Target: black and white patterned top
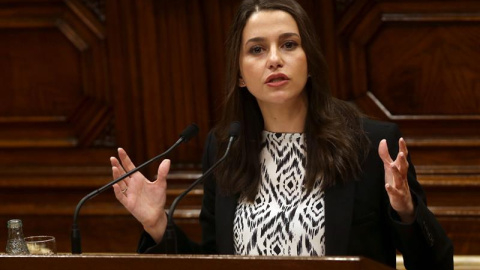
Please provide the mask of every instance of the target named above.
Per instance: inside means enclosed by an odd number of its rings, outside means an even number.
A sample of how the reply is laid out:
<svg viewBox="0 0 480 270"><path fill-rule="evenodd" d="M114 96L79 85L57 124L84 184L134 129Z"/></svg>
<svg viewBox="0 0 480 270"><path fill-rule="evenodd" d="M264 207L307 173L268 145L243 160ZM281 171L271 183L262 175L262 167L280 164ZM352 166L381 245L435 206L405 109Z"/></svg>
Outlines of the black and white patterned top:
<svg viewBox="0 0 480 270"><path fill-rule="evenodd" d="M325 256L325 234L324 193L320 191L318 182L312 192L307 195L306 188L303 184L305 174L306 154L306 147L303 133L275 133L263 131L263 142L260 156L261 168L261 182L259 191L253 204L243 200L238 203L236 210L233 230L234 236L235 254L244 255L284 255L307 256Z"/></svg>

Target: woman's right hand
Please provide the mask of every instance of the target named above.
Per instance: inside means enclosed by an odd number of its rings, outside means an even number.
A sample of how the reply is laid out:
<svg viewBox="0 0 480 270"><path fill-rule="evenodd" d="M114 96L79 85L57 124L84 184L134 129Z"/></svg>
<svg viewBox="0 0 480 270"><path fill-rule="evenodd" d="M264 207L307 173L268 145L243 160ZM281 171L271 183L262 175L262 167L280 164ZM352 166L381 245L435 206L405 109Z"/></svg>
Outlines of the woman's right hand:
<svg viewBox="0 0 480 270"><path fill-rule="evenodd" d="M170 160L166 159L159 165L157 179L151 183L142 173L136 172L113 186L114 192L116 197L122 204L143 226L145 230L157 243L161 241L167 225L167 217L164 209L166 201L166 189L167 187L166 178L170 168ZM119 161L116 157L111 157L113 179L117 179L129 171L133 170L135 166L130 159L125 151L121 147L118 150Z"/></svg>

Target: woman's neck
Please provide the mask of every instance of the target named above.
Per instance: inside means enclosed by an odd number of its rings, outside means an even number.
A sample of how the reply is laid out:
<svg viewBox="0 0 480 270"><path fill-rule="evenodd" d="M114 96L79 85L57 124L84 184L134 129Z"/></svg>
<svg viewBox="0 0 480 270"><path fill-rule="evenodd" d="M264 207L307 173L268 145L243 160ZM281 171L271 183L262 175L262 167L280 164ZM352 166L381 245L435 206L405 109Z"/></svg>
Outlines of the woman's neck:
<svg viewBox="0 0 480 270"><path fill-rule="evenodd" d="M307 99L306 97L300 101L294 104L284 104L280 105L276 104L259 104L260 109L264 120L264 129L271 132L288 133L302 133L304 132L306 116L307 116Z"/></svg>

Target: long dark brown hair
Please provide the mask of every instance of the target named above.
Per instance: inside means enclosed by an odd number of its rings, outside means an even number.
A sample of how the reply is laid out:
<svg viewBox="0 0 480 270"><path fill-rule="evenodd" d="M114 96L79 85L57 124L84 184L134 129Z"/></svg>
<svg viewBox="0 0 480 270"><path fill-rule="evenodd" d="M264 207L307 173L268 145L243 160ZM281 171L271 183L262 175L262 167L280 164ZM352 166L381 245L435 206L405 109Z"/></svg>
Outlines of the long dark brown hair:
<svg viewBox="0 0 480 270"><path fill-rule="evenodd" d="M328 84L327 66L319 47L319 42L313 26L303 8L294 0L247 0L242 2L234 18L228 37L226 45L227 58L226 81L226 99L223 105L223 113L220 120L215 128L215 133L219 147L219 153L223 153L226 146L229 126L232 121L240 121L242 128L241 135L223 164L216 170L216 179L222 193L226 195L240 194L244 198L253 201L257 193L261 179L259 155L261 150L261 133L264 128L263 118L255 98L246 88L240 88L238 84L239 74L239 61L243 30L249 17L254 13L264 10L279 10L289 13L296 21L307 60L308 70L310 75L305 87L308 99L308 106L304 132L306 137L307 152L306 171L306 184L308 191L312 190L316 181L321 181L321 188L324 190L338 183L342 183L355 177L361 170L360 165L368 147L368 140L363 131L359 113L346 102L333 98L330 92Z"/></svg>

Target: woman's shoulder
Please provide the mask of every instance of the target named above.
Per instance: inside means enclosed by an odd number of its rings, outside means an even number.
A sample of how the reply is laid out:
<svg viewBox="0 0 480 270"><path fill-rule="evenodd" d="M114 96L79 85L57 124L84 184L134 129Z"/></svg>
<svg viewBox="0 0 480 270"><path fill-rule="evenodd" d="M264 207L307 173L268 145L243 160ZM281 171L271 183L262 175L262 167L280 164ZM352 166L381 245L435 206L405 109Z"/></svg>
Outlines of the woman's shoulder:
<svg viewBox="0 0 480 270"><path fill-rule="evenodd" d="M362 120L363 129L365 133L369 139L372 143L378 143L383 139L387 139L387 141L394 140L398 140L401 136L399 128L397 124L390 122L375 120L369 118L363 117Z"/></svg>

